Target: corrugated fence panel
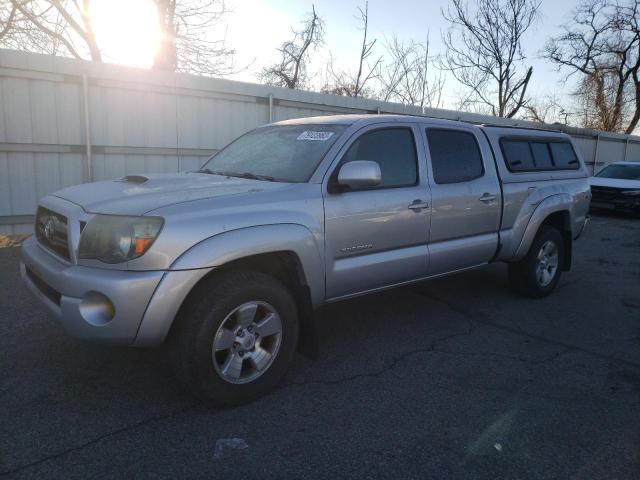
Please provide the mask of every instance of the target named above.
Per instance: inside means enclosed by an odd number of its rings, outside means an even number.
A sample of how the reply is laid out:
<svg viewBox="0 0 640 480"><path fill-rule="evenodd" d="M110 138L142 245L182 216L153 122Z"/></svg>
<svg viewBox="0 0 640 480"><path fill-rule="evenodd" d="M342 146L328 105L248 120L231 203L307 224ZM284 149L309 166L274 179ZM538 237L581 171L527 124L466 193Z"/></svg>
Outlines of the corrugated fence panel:
<svg viewBox="0 0 640 480"><path fill-rule="evenodd" d="M60 155L61 187L62 188L78 184L83 182L83 155L78 153L66 153Z"/></svg>
<svg viewBox="0 0 640 480"><path fill-rule="evenodd" d="M199 148L200 142L200 134L198 124L199 102L202 100L196 97L184 96L179 96L178 101L178 148Z"/></svg>
<svg viewBox="0 0 640 480"><path fill-rule="evenodd" d="M6 135L6 126L5 117L8 113L6 108L2 107L0 110L0 142L7 142ZM0 78L0 101L4 106L4 79Z"/></svg>
<svg viewBox="0 0 640 480"><path fill-rule="evenodd" d="M91 108L91 125L92 131L97 130L101 136L96 139L94 145L125 145L124 125L126 113L124 97L126 93L123 89L100 89L100 97L101 101Z"/></svg>
<svg viewBox="0 0 640 480"><path fill-rule="evenodd" d="M640 142L629 142L627 153L627 159L633 161L640 161Z"/></svg>
<svg viewBox="0 0 640 480"><path fill-rule="evenodd" d="M621 140L613 140L601 138L598 153L598 157L597 159L598 165L609 163L615 161L621 161L625 159L625 152L626 142Z"/></svg>
<svg viewBox="0 0 640 480"><path fill-rule="evenodd" d="M11 197L12 215L24 215L33 214L36 208L38 197L36 189L36 180L34 162L34 153L28 152L9 152L7 155L9 180L9 189Z"/></svg>
<svg viewBox="0 0 640 480"><path fill-rule="evenodd" d="M59 140L57 132L58 124L56 117L56 106L55 89L56 85L54 83L45 81L32 80L28 82L29 86L30 106L30 115L32 130L32 139L33 143L44 144L57 144Z"/></svg>
<svg viewBox="0 0 640 480"><path fill-rule="evenodd" d="M584 161L588 164L592 164L594 161L595 149L596 143L594 139L590 137L574 136L573 140L580 151L583 157Z"/></svg>
<svg viewBox="0 0 640 480"><path fill-rule="evenodd" d="M425 109L369 99L341 97L314 92L298 91L248 83L108 65L0 49L0 234L27 230L39 198L58 189L85 181L111 179L134 173L194 170L200 167L210 155L246 131L269 122L309 116L352 113L401 113L472 122L540 128L541 124L441 109ZM640 161L640 138L573 128L541 125L546 128L561 129L572 136L590 168L600 168L606 162L624 159ZM598 163L594 164L596 149Z"/></svg>
<svg viewBox="0 0 640 480"><path fill-rule="evenodd" d="M84 132L83 125L84 121L82 101L82 89L80 85L75 83L56 83L55 93L56 119L59 144L74 145L82 145L84 142Z"/></svg>
<svg viewBox="0 0 640 480"><path fill-rule="evenodd" d="M10 187L10 181L8 165L8 154L0 151L0 216L8 216L13 215L12 203Z"/></svg>
<svg viewBox="0 0 640 480"><path fill-rule="evenodd" d="M176 97L173 95L163 95L159 93L149 92L145 94L146 108L149 116L145 124L146 129L145 133L146 145L167 148L176 148L177 144L176 129L177 122Z"/></svg>
<svg viewBox="0 0 640 480"><path fill-rule="evenodd" d="M29 81L25 79L11 78L1 78L2 90L2 107L4 112L5 122L5 142L20 143L32 143L32 136L30 106L29 89Z"/></svg>
<svg viewBox="0 0 640 480"><path fill-rule="evenodd" d="M125 159L126 171L127 174L140 174L145 172L145 155L127 155Z"/></svg>
<svg viewBox="0 0 640 480"><path fill-rule="evenodd" d="M105 172L104 179L113 179L121 177L127 175L126 166L126 155L113 154L109 155L104 155L105 167Z"/></svg>
<svg viewBox="0 0 640 480"><path fill-rule="evenodd" d="M34 161L36 188L37 197L40 198L48 193L62 188L62 179L61 154L57 153L34 153Z"/></svg>
<svg viewBox="0 0 640 480"><path fill-rule="evenodd" d="M181 159L180 171L194 171L199 169L206 160L206 157L194 156L182 156Z"/></svg>

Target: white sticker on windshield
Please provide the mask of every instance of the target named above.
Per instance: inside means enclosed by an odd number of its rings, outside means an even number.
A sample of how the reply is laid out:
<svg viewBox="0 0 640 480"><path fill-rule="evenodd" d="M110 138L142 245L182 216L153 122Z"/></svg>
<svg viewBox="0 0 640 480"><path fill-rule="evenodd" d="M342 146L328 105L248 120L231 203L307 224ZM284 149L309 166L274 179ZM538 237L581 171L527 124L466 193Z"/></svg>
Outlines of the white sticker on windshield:
<svg viewBox="0 0 640 480"><path fill-rule="evenodd" d="M334 132L314 131L303 131L297 138L297 140L320 141L326 141L334 135Z"/></svg>

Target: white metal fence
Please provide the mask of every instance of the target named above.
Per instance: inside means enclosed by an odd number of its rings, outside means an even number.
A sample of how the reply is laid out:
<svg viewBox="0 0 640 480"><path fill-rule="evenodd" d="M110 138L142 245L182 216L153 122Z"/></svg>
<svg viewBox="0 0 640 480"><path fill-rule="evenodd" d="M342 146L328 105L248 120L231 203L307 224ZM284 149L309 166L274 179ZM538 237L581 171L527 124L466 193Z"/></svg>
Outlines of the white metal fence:
<svg viewBox="0 0 640 480"><path fill-rule="evenodd" d="M268 122L291 118L340 113L398 113L429 116L470 122L541 127L533 123L439 109L422 109L367 99L356 99L233 81L99 64L49 56L0 49L0 235L30 231L38 199L63 187L88 181L116 178L130 173L153 172L169 172L197 169L208 156L245 131ZM589 130L565 128L555 126L574 136L588 164L597 169L607 162L625 159L640 161L640 137L605 133Z"/></svg>

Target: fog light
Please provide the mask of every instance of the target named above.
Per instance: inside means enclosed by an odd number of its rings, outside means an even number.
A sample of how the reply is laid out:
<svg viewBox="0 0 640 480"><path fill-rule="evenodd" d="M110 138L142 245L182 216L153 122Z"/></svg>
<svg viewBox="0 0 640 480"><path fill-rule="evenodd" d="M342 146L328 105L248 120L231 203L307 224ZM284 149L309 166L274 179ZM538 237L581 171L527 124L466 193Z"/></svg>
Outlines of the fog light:
<svg viewBox="0 0 640 480"><path fill-rule="evenodd" d="M85 321L95 326L101 326L105 325L111 321L115 315L115 307L108 297L98 292L90 291L85 294L79 305L79 311Z"/></svg>

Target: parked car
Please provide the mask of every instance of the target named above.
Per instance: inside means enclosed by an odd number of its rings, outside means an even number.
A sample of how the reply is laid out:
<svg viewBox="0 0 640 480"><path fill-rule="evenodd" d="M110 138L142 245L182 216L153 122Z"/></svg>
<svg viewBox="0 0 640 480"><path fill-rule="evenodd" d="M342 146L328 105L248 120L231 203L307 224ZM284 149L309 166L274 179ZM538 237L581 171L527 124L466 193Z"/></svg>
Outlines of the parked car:
<svg viewBox="0 0 640 480"><path fill-rule="evenodd" d="M591 208L595 210L603 210L625 212L640 215L640 162L613 162L605 167L600 172L590 179L591 190L592 194Z"/></svg>
<svg viewBox="0 0 640 480"><path fill-rule="evenodd" d="M568 135L556 132L473 125L451 121L388 115L347 115L299 119L271 124L246 133L209 159L199 172L127 176L120 179L70 187L42 198L36 215L35 235L23 243L21 269L26 284L72 335L101 342L146 347L167 343L180 376L194 392L219 404L241 404L262 395L277 384L292 361L298 341L313 342L314 313L324 304L501 261L508 262L512 287L530 297L544 297L554 290L562 273L571 267L573 242L585 228L590 198L588 174Z"/></svg>

